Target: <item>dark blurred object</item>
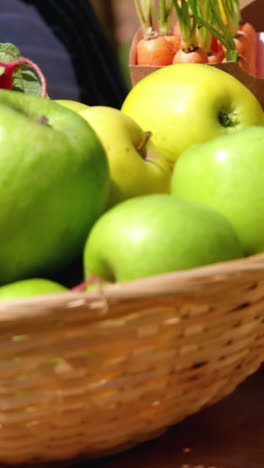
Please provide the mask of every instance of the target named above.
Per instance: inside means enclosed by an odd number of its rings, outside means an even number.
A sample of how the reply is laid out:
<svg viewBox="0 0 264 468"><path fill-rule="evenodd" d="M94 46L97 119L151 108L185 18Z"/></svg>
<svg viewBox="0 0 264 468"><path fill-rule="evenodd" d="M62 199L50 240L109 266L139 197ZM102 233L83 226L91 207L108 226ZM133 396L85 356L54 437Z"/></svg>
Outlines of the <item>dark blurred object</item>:
<svg viewBox="0 0 264 468"><path fill-rule="evenodd" d="M254 24L255 27L258 32L263 32L264 30L264 23L263 8L263 4L264 6L263 0L256 0L242 10L242 17L246 20Z"/></svg>
<svg viewBox="0 0 264 468"><path fill-rule="evenodd" d="M116 49L118 46L118 41L117 32L116 25L117 27L116 15L114 5L116 3L115 0L91 0L91 2L95 10L95 11L103 25L107 34L113 45Z"/></svg>
<svg viewBox="0 0 264 468"><path fill-rule="evenodd" d="M89 0L48 0L22 0L35 6L43 18L56 36L63 44L70 55L75 71L80 88L80 100L90 105L106 105L119 108L123 101L126 91L119 65L115 52L102 27Z"/></svg>
<svg viewBox="0 0 264 468"><path fill-rule="evenodd" d="M120 108L127 91L115 51L91 5L88 0L0 0L0 42L12 42L18 47L22 54L34 60L43 70L48 82L48 92L50 97L58 99L75 99L91 105L105 105Z"/></svg>

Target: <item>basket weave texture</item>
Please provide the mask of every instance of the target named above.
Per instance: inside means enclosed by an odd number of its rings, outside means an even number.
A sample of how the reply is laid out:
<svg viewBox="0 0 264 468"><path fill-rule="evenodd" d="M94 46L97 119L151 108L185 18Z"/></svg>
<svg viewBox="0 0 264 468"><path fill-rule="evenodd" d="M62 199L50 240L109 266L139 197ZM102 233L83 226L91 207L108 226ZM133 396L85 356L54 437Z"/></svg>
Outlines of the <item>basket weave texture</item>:
<svg viewBox="0 0 264 468"><path fill-rule="evenodd" d="M149 439L204 407L213 404L231 392L264 361L264 254L245 259L106 287L91 293L64 293L59 295L4 302L0 304L0 463L13 464L64 460L81 455L92 457L119 450Z"/></svg>

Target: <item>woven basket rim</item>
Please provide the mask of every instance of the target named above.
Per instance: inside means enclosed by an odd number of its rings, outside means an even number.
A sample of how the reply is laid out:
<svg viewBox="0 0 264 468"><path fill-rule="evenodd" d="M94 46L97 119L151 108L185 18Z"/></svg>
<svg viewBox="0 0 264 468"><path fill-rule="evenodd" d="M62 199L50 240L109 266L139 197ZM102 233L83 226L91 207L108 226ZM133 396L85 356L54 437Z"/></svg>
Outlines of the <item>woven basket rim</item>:
<svg viewBox="0 0 264 468"><path fill-rule="evenodd" d="M24 319L47 314L53 309L68 307L70 309L86 303L91 304L98 301L125 300L132 300L165 295L174 295L178 293L190 295L196 283L201 285L201 281L209 283L213 281L214 283L225 280L236 275L240 275L246 272L257 272L263 270L263 279L264 277L264 252L244 258L212 264L204 266L186 270L162 274L145 278L119 283L99 285L97 289L92 291L77 292L69 291L60 293L8 300L0 300L0 323L14 321L18 319Z"/></svg>

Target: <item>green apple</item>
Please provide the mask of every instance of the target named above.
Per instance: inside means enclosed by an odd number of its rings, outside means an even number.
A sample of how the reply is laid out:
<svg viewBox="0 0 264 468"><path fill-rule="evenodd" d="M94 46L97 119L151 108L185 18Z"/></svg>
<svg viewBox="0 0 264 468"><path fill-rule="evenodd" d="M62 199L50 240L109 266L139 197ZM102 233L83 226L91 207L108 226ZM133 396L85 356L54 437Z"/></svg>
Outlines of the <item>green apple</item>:
<svg viewBox="0 0 264 468"><path fill-rule="evenodd" d="M109 173L107 159L103 148L95 133L85 120L76 113L50 100L14 91L0 90L0 247L0 285L34 276L45 275L61 269L81 253L88 233L93 224L105 208L109 189Z"/></svg>
<svg viewBox="0 0 264 468"><path fill-rule="evenodd" d="M80 112L80 115L87 120L97 134L103 145L108 158L111 180L109 202L109 207L128 198L149 193L168 193L170 189L170 181L172 170L172 164L165 159L152 142L152 138L148 132L144 132L133 119L116 109L104 106L94 106Z"/></svg>
<svg viewBox="0 0 264 468"><path fill-rule="evenodd" d="M213 208L226 217L234 227L247 254L253 254L264 251L264 127L249 127L233 134L219 137L204 144L191 147L183 153L175 166L172 179L172 193L183 199L192 200L203 203Z"/></svg>
<svg viewBox="0 0 264 468"><path fill-rule="evenodd" d="M27 297L42 295L53 294L62 292L66 292L68 289L60 284L50 280L38 278L22 280L2 286L0 288L0 300L6 300Z"/></svg>
<svg viewBox="0 0 264 468"><path fill-rule="evenodd" d="M183 151L192 145L205 142L219 135L228 134L252 125L263 125L263 112L260 104L251 91L233 76L219 69L204 64L175 64L161 69L150 74L135 85L128 94L122 106L122 111L134 118L143 129L153 131L153 141L161 152L174 162Z"/></svg>
<svg viewBox="0 0 264 468"><path fill-rule="evenodd" d="M92 229L86 243L84 254L84 267L86 279L94 275L98 276L107 281L116 281L121 282L168 272L187 269L213 263L242 257L243 253L238 238L227 220L212 209L197 203L181 200L166 194L156 194L129 199L117 205L101 216Z"/></svg>
<svg viewBox="0 0 264 468"><path fill-rule="evenodd" d="M77 101L71 100L58 99L53 101L55 102L78 113L81 111L85 110L90 107L89 106L85 104L81 103Z"/></svg>

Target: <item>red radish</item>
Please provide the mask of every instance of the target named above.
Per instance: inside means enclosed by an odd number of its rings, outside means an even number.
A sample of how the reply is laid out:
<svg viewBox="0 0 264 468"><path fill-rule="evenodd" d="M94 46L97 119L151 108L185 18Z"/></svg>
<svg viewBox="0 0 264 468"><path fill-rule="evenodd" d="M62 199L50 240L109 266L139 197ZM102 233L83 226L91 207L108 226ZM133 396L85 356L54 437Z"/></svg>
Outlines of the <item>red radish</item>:
<svg viewBox="0 0 264 468"><path fill-rule="evenodd" d="M220 0L217 2L214 0L202 0L201 4L204 8L199 8L199 0L198 0L197 19L198 27L201 31L199 35L206 46L204 48L208 54L208 59L209 63L219 63L223 61L232 60L237 61L239 55L236 49L234 37L236 29L234 33L234 25L237 21L237 9L235 8L238 0ZM226 25L221 16L230 19L231 16L232 21ZM203 27L211 33L208 40L204 31L203 33ZM206 15L202 14L205 7Z"/></svg>
<svg viewBox="0 0 264 468"><path fill-rule="evenodd" d="M255 37L256 35L256 30L252 24L248 22L244 22L242 21L240 25L239 29L246 33L248 36Z"/></svg>
<svg viewBox="0 0 264 468"><path fill-rule="evenodd" d="M173 4L173 0L158 0L158 8L152 8L153 13L156 19L159 34L165 38L174 49L174 54L176 54L180 47L181 42L181 38L179 36L174 34L172 26L172 18Z"/></svg>
<svg viewBox="0 0 264 468"><path fill-rule="evenodd" d="M194 3L186 0L174 0L174 4L177 16L177 22L173 30L177 32L178 28L179 28L181 40L181 46L179 50L176 54L173 60L173 64L182 63L208 63L208 59L207 54L203 48L199 47L198 39L199 35L197 33L196 10L194 10ZM198 2L196 2L196 7L198 6Z"/></svg>
<svg viewBox="0 0 264 468"><path fill-rule="evenodd" d="M240 9L239 0L221 0L222 12L226 22L226 26L228 30L232 37L235 46L236 58L240 67L241 68L246 71L252 73L252 71L251 60L252 53L250 41L248 36L245 31L241 30L240 26L241 16ZM227 53L227 59L231 60Z"/></svg>
<svg viewBox="0 0 264 468"><path fill-rule="evenodd" d="M222 61L225 55L224 47L223 46L219 40L218 42L218 49L217 53L219 57L220 62Z"/></svg>
<svg viewBox="0 0 264 468"><path fill-rule="evenodd" d="M238 63L240 67L240 68L249 73L251 71L250 66L250 47L249 40L246 34L241 31L240 31L233 37L238 57Z"/></svg>
<svg viewBox="0 0 264 468"><path fill-rule="evenodd" d="M251 71L250 65L251 53L251 49L249 37L247 36L245 32L241 31L238 31L234 37L234 41L236 45L236 49L238 54L240 58L240 67L246 71L249 72Z"/></svg>
<svg viewBox="0 0 264 468"><path fill-rule="evenodd" d="M164 35L163 37L174 47L175 53L175 55L180 48L181 43L181 39L180 36L175 35L171 34L173 35Z"/></svg>
<svg viewBox="0 0 264 468"><path fill-rule="evenodd" d="M238 56L237 62L240 68L245 71L248 72L249 72L249 63L247 59L243 56ZM224 63L228 61L225 57L222 61Z"/></svg>
<svg viewBox="0 0 264 468"><path fill-rule="evenodd" d="M241 55L247 58L248 58L248 54L249 44L248 36L242 31L238 31L234 37L234 40L236 45L236 49L239 55Z"/></svg>
<svg viewBox="0 0 264 468"><path fill-rule="evenodd" d="M181 38L181 31L180 26L178 21L176 21L176 22L173 29L173 34L178 37Z"/></svg>
<svg viewBox="0 0 264 468"><path fill-rule="evenodd" d="M152 38L145 38L141 40L138 44L137 49L137 64L142 65L163 66L172 64L173 59L175 55L176 51L175 47L163 36L159 36Z"/></svg>
<svg viewBox="0 0 264 468"><path fill-rule="evenodd" d="M100 279L96 276L92 276L87 280L74 287L69 291L74 292L81 292L85 291L87 287L94 284L98 284Z"/></svg>
<svg viewBox="0 0 264 468"><path fill-rule="evenodd" d="M9 63L4 63L0 62L0 67L5 67L4 73L0 77L0 88L5 89L12 90L13 86L13 74L17 67L23 65L27 65L35 71L41 83L42 87L42 96L44 99L47 95L47 89L46 80L44 75L39 67L34 62L26 58L22 57Z"/></svg>
<svg viewBox="0 0 264 468"><path fill-rule="evenodd" d="M190 49L187 51L182 50L184 49L180 49L176 54L173 61L173 64L180 63L199 63L201 64L208 63L208 55L203 50L198 47L197 47L192 50Z"/></svg>
<svg viewBox="0 0 264 468"><path fill-rule="evenodd" d="M243 56L239 56L238 59L238 63L241 69L247 72L250 72L250 66L249 62L247 58Z"/></svg>
<svg viewBox="0 0 264 468"><path fill-rule="evenodd" d="M209 52L207 55L208 61L209 64L213 64L220 63L221 61L220 59L219 61L219 56L218 54L213 52Z"/></svg>
<svg viewBox="0 0 264 468"><path fill-rule="evenodd" d="M216 58L218 61L219 62L214 62L214 58L212 58L212 62L209 56L208 60L209 62L210 63L215 63L222 62L222 59L223 61L225 55L223 46L219 40L214 36L212 36L209 55Z"/></svg>
<svg viewBox="0 0 264 468"><path fill-rule="evenodd" d="M171 32L171 15L173 7L172 4L172 0L159 0L159 8L154 8L150 0L135 0L135 5L144 35L143 39L137 45L137 65L164 66L172 64L175 53L179 50L179 40ZM156 20L157 29L153 30L153 20L152 15L154 15Z"/></svg>
<svg viewBox="0 0 264 468"><path fill-rule="evenodd" d="M257 50L257 36L256 31L254 27L251 23L247 22L242 22L239 29L247 35L248 39L248 57L251 75L256 76L256 72Z"/></svg>
<svg viewBox="0 0 264 468"><path fill-rule="evenodd" d="M221 63L223 60L223 56L222 54L217 52L209 51L207 55L208 59L208 63L213 64L217 63Z"/></svg>
<svg viewBox="0 0 264 468"><path fill-rule="evenodd" d="M219 41L218 43L218 50L216 51L210 50L208 53L208 63L221 63L223 60L225 56L224 49L221 43Z"/></svg>
<svg viewBox="0 0 264 468"><path fill-rule="evenodd" d="M218 52L219 44L219 42L217 38L213 35L212 36L210 47L210 50L213 52Z"/></svg>

